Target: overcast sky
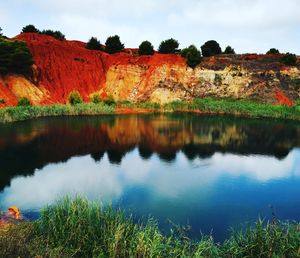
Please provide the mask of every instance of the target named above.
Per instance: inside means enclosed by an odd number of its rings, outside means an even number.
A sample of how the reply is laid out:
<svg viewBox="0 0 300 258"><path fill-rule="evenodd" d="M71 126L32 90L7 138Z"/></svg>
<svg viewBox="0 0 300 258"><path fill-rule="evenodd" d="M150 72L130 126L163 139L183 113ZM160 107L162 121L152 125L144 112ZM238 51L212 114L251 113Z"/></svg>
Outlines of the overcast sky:
<svg viewBox="0 0 300 258"><path fill-rule="evenodd" d="M53 29L62 31L68 39L74 39L86 41L92 36L96 36L103 44L108 36L118 34L126 47L136 47L144 40L150 40L156 48L162 40L172 37L178 40L182 48L194 43L198 48L207 40L214 39L218 41L223 48L230 44L238 53L253 52L263 53L273 46L284 52L292 52L300 54L300 0L168 0L63 0L0 0L0 25L4 34L10 37L17 35L26 24L33 24L40 29Z"/></svg>

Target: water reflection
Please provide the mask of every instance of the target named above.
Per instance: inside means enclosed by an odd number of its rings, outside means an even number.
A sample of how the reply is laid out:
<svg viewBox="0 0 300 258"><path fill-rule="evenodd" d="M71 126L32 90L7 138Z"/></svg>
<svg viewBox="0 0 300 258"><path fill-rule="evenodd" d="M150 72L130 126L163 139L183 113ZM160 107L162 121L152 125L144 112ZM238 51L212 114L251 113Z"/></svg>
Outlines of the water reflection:
<svg viewBox="0 0 300 258"><path fill-rule="evenodd" d="M121 164L122 160L126 153L138 147L140 156L145 159L149 159L153 153L157 153L161 159L167 162L175 161L177 153L181 150L190 161L198 157L203 159L211 157L215 152L232 153L243 155L249 155L256 154L272 156L281 159L287 156L290 150L300 146L300 125L268 121L232 119L224 118L202 117L191 115L149 115L145 116L110 116L99 118L87 117L79 118L61 118L47 119L10 125L0 126L0 161L1 165L0 190L10 182L11 178L17 175L32 175L35 169L40 169L48 164L67 161L71 157L91 154L95 161L99 161L106 152L111 164Z"/></svg>
<svg viewBox="0 0 300 258"><path fill-rule="evenodd" d="M226 234L227 229L247 220L256 219L259 214L266 215L270 214L268 205L272 203L278 210L278 216L282 219L300 219L300 171L299 167L300 161L300 125L270 121L246 120L223 118L210 118L191 115L169 116L157 115L155 116L110 116L99 118L46 119L32 122L20 123L0 127L0 154L1 170L0 179L2 190L0 194L0 209L14 204L25 210L34 210L51 203L61 196L73 194L81 194L92 200L100 200L104 202L112 202L134 212L137 216L154 215L163 226L169 218L178 223L190 223L198 235L200 230L207 233L213 228L218 238L222 239Z"/></svg>

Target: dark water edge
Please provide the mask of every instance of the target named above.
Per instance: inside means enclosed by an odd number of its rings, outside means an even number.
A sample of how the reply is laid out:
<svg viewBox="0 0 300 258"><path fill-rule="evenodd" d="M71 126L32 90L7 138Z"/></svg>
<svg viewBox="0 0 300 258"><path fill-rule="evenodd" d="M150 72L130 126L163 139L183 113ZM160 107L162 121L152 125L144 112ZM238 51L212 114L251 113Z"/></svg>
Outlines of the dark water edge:
<svg viewBox="0 0 300 258"><path fill-rule="evenodd" d="M284 121L202 116L191 114L174 114L122 115L112 115L97 117L82 117L46 118L0 126L0 161L1 165L0 182L0 206L19 204L29 218L34 218L39 207L55 201L56 195L73 194L75 190L91 199L100 199L106 203L112 202L114 206L124 208L135 215L137 220L150 215L158 219L162 229L168 231L170 224L169 220L176 224L192 226L191 236L199 236L201 230L205 234L212 232L219 240L227 236L229 227L238 227L248 221L253 222L260 216L270 218L273 206L279 219L300 220L300 178L299 163L300 123Z"/></svg>

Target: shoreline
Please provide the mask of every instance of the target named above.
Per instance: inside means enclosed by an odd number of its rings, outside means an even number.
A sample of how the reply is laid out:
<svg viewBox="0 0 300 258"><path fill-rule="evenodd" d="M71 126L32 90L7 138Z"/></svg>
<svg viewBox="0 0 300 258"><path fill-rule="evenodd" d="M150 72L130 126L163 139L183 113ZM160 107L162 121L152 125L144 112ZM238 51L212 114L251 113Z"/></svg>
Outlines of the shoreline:
<svg viewBox="0 0 300 258"><path fill-rule="evenodd" d="M221 99L204 98L202 99L196 99L190 102L184 101L179 101L173 102L163 105L148 102L140 103L121 102L109 105L102 102L97 104L91 103L83 103L72 106L67 104L59 104L40 106L24 106L0 108L0 124L4 124L13 122L29 120L42 117L73 116L89 116L138 114L165 113L192 113L200 115L225 116L229 116L245 118L268 119L276 119L300 122L300 104L298 103L291 107L256 102L245 100Z"/></svg>

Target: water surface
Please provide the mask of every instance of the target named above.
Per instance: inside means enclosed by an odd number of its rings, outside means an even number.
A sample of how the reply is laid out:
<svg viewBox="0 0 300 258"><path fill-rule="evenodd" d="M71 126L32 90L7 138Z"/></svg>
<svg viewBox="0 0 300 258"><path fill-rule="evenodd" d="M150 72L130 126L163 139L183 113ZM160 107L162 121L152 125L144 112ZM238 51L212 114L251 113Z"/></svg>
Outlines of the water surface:
<svg viewBox="0 0 300 258"><path fill-rule="evenodd" d="M173 114L171 115L140 115L62 118L50 118L10 124L0 126L0 209L5 209L12 205L18 205L29 218L43 206L53 203L62 196L79 194L86 196L91 200L100 200L105 204L110 203L121 207L134 214L137 219L151 215L158 219L161 229L168 232L171 220L175 224L188 225L192 227L191 235L197 237L202 232L206 234L212 233L218 241L228 236L230 227L239 228L245 221L252 222L260 216L270 218L271 212L270 206L274 207L278 219L300 220L300 125L293 122L270 120L239 119L226 117L206 117L189 114Z"/></svg>

